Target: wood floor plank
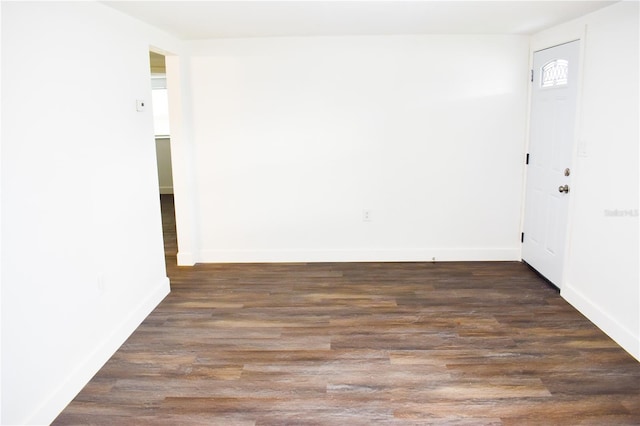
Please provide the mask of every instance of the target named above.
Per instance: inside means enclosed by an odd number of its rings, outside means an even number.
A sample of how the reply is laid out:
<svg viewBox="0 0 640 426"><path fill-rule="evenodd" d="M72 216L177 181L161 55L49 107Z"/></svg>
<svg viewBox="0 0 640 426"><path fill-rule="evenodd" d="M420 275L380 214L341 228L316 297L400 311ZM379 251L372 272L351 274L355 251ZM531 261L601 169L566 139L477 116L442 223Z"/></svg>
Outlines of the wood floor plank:
<svg viewBox="0 0 640 426"><path fill-rule="evenodd" d="M551 287L525 265L517 262L244 264L215 264L177 267L171 197L163 197L166 258L173 291L140 326L55 421L55 425L298 425L505 425L549 424L640 425L640 364L566 302Z"/></svg>

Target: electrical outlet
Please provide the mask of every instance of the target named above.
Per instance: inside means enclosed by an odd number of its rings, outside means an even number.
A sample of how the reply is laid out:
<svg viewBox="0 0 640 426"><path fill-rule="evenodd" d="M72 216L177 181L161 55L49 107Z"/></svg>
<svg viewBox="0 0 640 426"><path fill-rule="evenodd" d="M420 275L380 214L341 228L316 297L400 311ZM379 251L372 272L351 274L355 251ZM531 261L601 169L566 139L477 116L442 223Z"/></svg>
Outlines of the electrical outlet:
<svg viewBox="0 0 640 426"><path fill-rule="evenodd" d="M368 222L372 221L372 211L368 209L364 209L366 210L363 210L362 219L364 222Z"/></svg>

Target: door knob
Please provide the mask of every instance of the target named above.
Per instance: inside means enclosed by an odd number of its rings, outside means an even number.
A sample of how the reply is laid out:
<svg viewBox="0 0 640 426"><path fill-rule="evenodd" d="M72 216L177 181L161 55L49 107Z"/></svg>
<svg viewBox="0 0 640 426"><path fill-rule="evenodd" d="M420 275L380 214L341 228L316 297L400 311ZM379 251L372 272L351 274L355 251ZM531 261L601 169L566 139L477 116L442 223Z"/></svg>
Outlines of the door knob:
<svg viewBox="0 0 640 426"><path fill-rule="evenodd" d="M569 186L566 184L564 185L560 185L558 189L560 193L568 193L570 190Z"/></svg>

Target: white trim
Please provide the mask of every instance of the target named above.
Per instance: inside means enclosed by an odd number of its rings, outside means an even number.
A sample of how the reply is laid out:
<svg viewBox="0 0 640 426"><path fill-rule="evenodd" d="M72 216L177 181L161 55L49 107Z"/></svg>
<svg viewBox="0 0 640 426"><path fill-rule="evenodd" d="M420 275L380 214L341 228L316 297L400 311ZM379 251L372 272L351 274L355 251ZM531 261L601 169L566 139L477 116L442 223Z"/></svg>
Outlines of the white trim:
<svg viewBox="0 0 640 426"><path fill-rule="evenodd" d="M576 101L576 107L573 138L572 145L571 172L573 176L571 181L576 182L576 176L579 176L579 159L577 154L579 141L582 137L583 109L584 78L585 70L585 59L587 39L587 25L581 26L582 34L576 41L580 42L579 49L579 61L578 65L579 69L578 74ZM566 240L563 264L563 274L560 289L568 282L569 271L567 265L571 263L572 249L573 225L573 219L576 215L576 199L575 195L569 198L567 227L565 235Z"/></svg>
<svg viewBox="0 0 640 426"><path fill-rule="evenodd" d="M561 296L574 307L630 354L640 362L640 338L622 324L613 316L600 308L598 304L588 298L568 282L561 291Z"/></svg>
<svg viewBox="0 0 640 426"><path fill-rule="evenodd" d="M24 424L50 424L73 399L145 319L170 292L170 285L169 278L165 277L158 284L154 291L144 300L132 312L113 328L113 332L106 337L67 378L26 420Z"/></svg>
<svg viewBox="0 0 640 426"><path fill-rule="evenodd" d="M277 263L302 262L306 263L321 262L389 262L438 261L520 261L520 252L517 248L491 249L371 249L357 249L297 250L293 249L285 250L214 250L202 251L197 258L197 262L208 263ZM179 260L178 264L187 264Z"/></svg>
<svg viewBox="0 0 640 426"><path fill-rule="evenodd" d="M198 223L196 209L194 153L191 139L193 131L189 123L191 99L190 86L188 78L190 73L188 57L183 57L167 53L165 57L169 104L169 117L171 132L170 144L172 176L177 234L178 250L178 265L185 266L191 266L195 264L193 253L197 250Z"/></svg>
<svg viewBox="0 0 640 426"><path fill-rule="evenodd" d="M177 264L180 266L191 266L195 265L196 262L192 253L186 252L180 252L180 250L177 254Z"/></svg>

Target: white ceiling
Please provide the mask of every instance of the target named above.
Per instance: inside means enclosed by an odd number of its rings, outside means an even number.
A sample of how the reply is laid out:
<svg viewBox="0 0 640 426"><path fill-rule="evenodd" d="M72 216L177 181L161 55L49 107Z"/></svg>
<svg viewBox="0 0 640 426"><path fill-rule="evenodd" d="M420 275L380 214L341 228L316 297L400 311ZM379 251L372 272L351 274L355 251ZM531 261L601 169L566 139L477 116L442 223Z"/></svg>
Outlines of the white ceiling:
<svg viewBox="0 0 640 426"><path fill-rule="evenodd" d="M522 0L482 1L439 1L435 0L409 1L239 1L103 1L107 5L168 32L182 39L196 39L289 36L378 35L407 34L531 34L615 3L617 1L574 0L566 1Z"/></svg>

